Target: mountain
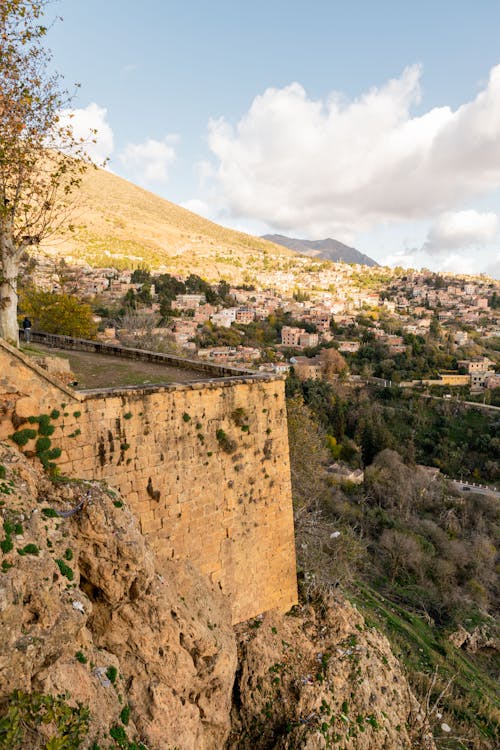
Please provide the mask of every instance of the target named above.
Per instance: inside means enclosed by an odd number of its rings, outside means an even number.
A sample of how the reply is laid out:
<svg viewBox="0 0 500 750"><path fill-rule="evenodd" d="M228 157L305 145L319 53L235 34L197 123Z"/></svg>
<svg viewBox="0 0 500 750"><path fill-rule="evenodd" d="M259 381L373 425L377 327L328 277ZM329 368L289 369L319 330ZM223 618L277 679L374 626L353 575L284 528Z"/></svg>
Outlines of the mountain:
<svg viewBox="0 0 500 750"><path fill-rule="evenodd" d="M96 267L134 268L144 263L152 269L161 268L173 273L196 273L214 282L222 277L230 281L242 277L244 273L259 269L266 263L266 267L290 261L294 256L293 252L263 239L220 226L133 184L106 170L92 168L84 176L81 187L75 194L70 216L74 229L50 238L42 246L42 250L51 254L64 257L67 261L82 260Z"/></svg>
<svg viewBox="0 0 500 750"><path fill-rule="evenodd" d="M341 261L348 263L354 263L369 266L377 266L378 264L375 260L357 250L334 239L328 238L321 240L312 241L293 238L276 234L268 234L261 238L271 242L293 250L299 253L313 257L318 257L335 262Z"/></svg>

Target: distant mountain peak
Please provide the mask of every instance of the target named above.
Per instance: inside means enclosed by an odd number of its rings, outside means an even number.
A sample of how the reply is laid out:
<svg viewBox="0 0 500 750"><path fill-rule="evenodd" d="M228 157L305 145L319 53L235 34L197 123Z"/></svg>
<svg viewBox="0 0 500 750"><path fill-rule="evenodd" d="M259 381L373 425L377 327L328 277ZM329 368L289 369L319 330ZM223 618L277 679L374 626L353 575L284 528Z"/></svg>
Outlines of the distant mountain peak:
<svg viewBox="0 0 500 750"><path fill-rule="evenodd" d="M355 263L368 266L378 266L377 262L363 253L332 238L312 241L289 237L277 234L268 234L261 237L264 239L302 254L313 257L317 257L335 262Z"/></svg>

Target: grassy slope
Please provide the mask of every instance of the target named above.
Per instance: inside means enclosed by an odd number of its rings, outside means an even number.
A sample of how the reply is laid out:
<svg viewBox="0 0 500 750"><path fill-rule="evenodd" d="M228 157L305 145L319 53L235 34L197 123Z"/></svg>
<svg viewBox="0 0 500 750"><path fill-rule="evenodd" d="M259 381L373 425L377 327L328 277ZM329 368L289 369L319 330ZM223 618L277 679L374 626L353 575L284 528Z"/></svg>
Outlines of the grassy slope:
<svg viewBox="0 0 500 750"><path fill-rule="evenodd" d="M445 713L445 718L453 723L454 733L462 736L468 732L484 739L484 747L493 747L498 738L498 721L500 714L500 704L497 684L491 673L493 665L489 661L488 655L470 654L454 647L444 635L430 625L421 617L387 599L365 583L359 583L350 598L364 614L368 622L384 632L390 640L395 654L404 663L411 682L417 683L419 693L430 684L430 676L437 667L439 676L432 697L433 701L451 677L453 682L449 691L440 704ZM458 749L468 748L470 744L462 744L458 741L449 743L446 747ZM457 731L457 724L462 731Z"/></svg>
<svg viewBox="0 0 500 750"><path fill-rule="evenodd" d="M207 278L233 275L242 275L244 268L265 257L284 262L297 255L291 251L258 238L220 226L132 184L107 171L99 169L90 171L85 175L72 218L76 230L46 244L66 256L70 253L95 265L116 265L124 267L136 267L142 261L154 268L164 264L168 269L204 273Z"/></svg>

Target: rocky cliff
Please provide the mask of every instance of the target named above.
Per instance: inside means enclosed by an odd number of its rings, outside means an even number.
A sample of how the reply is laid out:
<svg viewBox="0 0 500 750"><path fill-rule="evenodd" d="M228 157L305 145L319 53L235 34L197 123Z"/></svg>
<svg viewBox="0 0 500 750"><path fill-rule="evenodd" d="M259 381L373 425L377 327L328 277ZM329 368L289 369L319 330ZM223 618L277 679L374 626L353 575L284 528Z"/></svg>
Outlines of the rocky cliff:
<svg viewBox="0 0 500 750"><path fill-rule="evenodd" d="M186 563L157 562L124 500L98 482L51 482L15 448L0 442L0 567L0 748L63 750L67 748L113 748L163 750L215 750L245 748L337 748L371 750L433 747L414 699L385 638L364 624L360 615L346 603L330 601L293 609L288 616L272 613L231 628L229 605L220 591Z"/></svg>

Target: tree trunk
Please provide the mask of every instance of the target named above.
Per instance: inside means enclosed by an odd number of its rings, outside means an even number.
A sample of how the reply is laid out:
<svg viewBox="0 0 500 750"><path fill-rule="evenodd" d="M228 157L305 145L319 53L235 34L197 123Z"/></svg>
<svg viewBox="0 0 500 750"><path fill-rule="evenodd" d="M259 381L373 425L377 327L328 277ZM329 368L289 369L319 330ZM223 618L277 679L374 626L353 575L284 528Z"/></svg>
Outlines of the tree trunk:
<svg viewBox="0 0 500 750"><path fill-rule="evenodd" d="M19 257L14 248L10 248L8 243L4 240L2 246L0 272L0 336L8 342L15 346L19 346L19 327L17 317L18 298L17 289L17 284L19 272Z"/></svg>

